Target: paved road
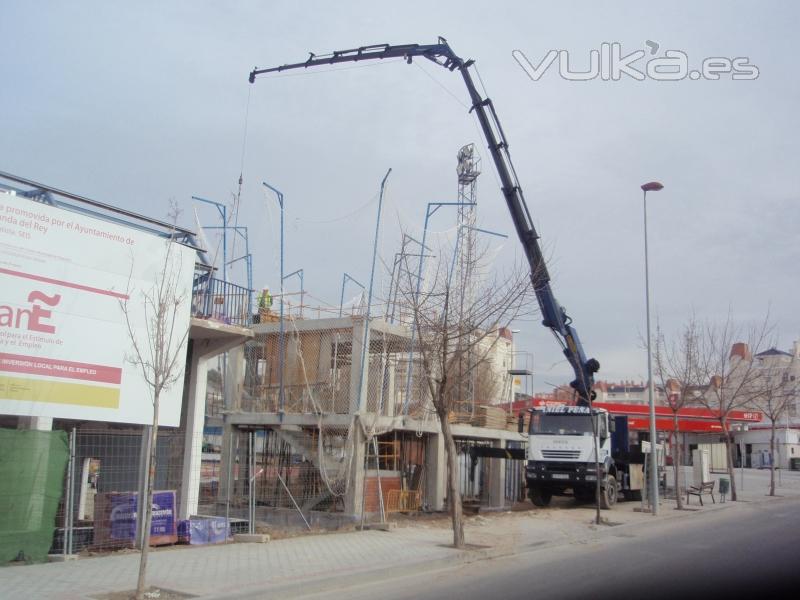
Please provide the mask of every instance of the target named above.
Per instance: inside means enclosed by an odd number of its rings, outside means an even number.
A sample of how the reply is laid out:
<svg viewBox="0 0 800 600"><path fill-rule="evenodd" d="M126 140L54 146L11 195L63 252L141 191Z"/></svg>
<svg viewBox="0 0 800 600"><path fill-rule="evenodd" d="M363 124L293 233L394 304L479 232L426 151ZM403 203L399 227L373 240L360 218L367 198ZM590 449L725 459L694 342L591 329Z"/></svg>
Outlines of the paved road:
<svg viewBox="0 0 800 600"><path fill-rule="evenodd" d="M601 539L549 549L535 549L513 556L351 588L331 589L309 597L368 599L378 598L382 600L407 598L505 600L520 598L552 599L577 598L589 600L619 598L656 600L662 598L800 598L800 502L793 498L768 505L749 505L740 503L728 510L692 515L688 518L632 527L611 527Z"/></svg>

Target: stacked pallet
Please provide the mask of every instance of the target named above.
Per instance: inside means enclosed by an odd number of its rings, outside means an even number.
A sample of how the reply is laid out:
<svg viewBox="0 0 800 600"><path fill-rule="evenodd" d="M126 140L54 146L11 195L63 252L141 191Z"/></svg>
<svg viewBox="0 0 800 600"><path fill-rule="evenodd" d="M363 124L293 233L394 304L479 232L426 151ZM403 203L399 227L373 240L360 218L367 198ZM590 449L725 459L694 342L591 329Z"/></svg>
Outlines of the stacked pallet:
<svg viewBox="0 0 800 600"><path fill-rule="evenodd" d="M507 422L506 430L513 432L518 432L518 416L512 413L507 416Z"/></svg>
<svg viewBox="0 0 800 600"><path fill-rule="evenodd" d="M472 421L473 426L497 429L506 429L507 425L507 418L505 410L499 407L493 406L486 406L480 405L476 407L474 419Z"/></svg>
<svg viewBox="0 0 800 600"><path fill-rule="evenodd" d="M450 411L448 413L448 422L452 424L471 424L473 418L471 413L468 412Z"/></svg>

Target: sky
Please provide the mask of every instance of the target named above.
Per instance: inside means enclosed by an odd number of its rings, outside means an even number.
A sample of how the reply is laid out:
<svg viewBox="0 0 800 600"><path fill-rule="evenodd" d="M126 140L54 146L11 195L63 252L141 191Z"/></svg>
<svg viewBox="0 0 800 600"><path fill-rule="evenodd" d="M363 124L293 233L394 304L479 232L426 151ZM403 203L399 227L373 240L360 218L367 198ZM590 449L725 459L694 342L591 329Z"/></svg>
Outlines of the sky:
<svg viewBox="0 0 800 600"><path fill-rule="evenodd" d="M800 5L790 2L563 2L175 2L28 2L7 0L0 23L0 116L0 170L158 218L166 216L170 198L182 205L184 223L194 229L195 209L203 226L221 224L214 208L191 202L193 194L231 205L241 173L243 181L236 224L248 227L256 287L278 288L280 251L277 201L261 184L265 180L285 194L285 273L302 267L310 304L338 305L343 272L366 284L369 278L380 182L390 167L377 250L381 260L392 261L402 229L421 237L426 203L456 201L456 151L474 142L484 160L478 184L478 222L484 228L513 235L510 218L460 77L427 61L374 63L263 77L249 85L249 70L305 60L308 55L378 43L434 43L441 34L462 58L473 58L505 130L514 163L549 263L556 297L568 309L588 355L601 361L601 380L646 379L642 182L661 180L665 189L648 197L650 278L653 318L670 336L694 313L703 320L751 323L771 314L779 347L788 348L800 335L797 226L800 221L798 167L800 87L794 58ZM534 67L553 50L566 50L573 71L588 69L590 55L604 43L619 43L623 55L642 49L659 58L669 50L684 51L693 70L709 57L745 58L759 70L756 80L734 80L726 73L717 80L569 80L559 75L558 60L535 81L514 58L522 53ZM570 380L571 372L548 330L534 318L516 323L516 349L531 353L536 392ZM521 247L515 238L489 241L499 269L521 257ZM452 234L455 212L443 210L430 220L432 240ZM384 289L389 277L379 267L376 288ZM229 257L244 253L239 241Z"/></svg>

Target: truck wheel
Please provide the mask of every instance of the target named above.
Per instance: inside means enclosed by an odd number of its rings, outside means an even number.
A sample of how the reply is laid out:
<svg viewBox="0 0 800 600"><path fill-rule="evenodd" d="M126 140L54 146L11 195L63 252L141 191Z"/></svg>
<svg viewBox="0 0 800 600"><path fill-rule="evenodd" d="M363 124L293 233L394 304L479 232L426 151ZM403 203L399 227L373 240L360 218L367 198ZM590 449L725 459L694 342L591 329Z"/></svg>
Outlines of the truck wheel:
<svg viewBox="0 0 800 600"><path fill-rule="evenodd" d="M550 503L552 496L552 491L544 489L538 486L529 488L528 493L529 497L534 505L538 507L547 507Z"/></svg>
<svg viewBox="0 0 800 600"><path fill-rule="evenodd" d="M611 509L616 504L618 492L616 478L612 475L608 475L605 481L605 484L601 490L600 500L602 509Z"/></svg>

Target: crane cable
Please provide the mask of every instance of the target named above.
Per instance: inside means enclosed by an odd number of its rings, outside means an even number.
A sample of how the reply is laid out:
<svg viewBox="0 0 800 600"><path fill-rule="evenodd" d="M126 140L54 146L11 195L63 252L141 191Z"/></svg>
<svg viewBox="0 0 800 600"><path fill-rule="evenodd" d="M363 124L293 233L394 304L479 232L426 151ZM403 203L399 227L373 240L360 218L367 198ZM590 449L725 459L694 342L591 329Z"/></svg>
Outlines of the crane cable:
<svg viewBox="0 0 800 600"><path fill-rule="evenodd" d="M253 86L248 84L248 91L244 121L243 135L242 142L240 164L240 175L238 181L238 187L237 192L234 198L234 227L232 249L232 257L236 259L235 251L238 232L238 223L240 203L243 181L243 171L246 154L246 150L249 122L249 113Z"/></svg>

